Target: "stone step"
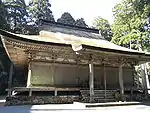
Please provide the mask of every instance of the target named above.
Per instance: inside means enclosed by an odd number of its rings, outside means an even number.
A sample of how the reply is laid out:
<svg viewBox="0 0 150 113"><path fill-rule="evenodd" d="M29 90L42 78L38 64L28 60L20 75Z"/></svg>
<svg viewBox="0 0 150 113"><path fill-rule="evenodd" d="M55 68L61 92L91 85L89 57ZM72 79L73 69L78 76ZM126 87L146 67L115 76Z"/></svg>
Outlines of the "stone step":
<svg viewBox="0 0 150 113"><path fill-rule="evenodd" d="M105 92L105 90L94 90L94 92L98 92L96 91L101 92ZM117 90L106 90L106 92L115 92ZM82 91L87 92L89 92L89 90L80 90L82 93Z"/></svg>
<svg viewBox="0 0 150 113"><path fill-rule="evenodd" d="M89 93L89 90L83 90L85 91L81 91L80 90L81 94ZM114 91L106 91L107 94L114 94L116 92ZM94 93L99 93L97 94L101 93L105 93L105 91L94 91Z"/></svg>
<svg viewBox="0 0 150 113"><path fill-rule="evenodd" d="M105 93L94 93L94 95L105 95ZM111 93L110 93L106 93L106 95L115 95Z"/></svg>
<svg viewBox="0 0 150 113"><path fill-rule="evenodd" d="M92 95L95 97L105 97L105 95ZM114 95L106 95L106 97L113 98L114 98ZM89 96L84 95L81 96L88 97L90 96L88 95Z"/></svg>
<svg viewBox="0 0 150 113"><path fill-rule="evenodd" d="M94 95L92 97L95 101L99 101L106 100L104 101L108 100L106 101L110 100L108 101L114 101L115 100L114 97L115 90L105 90L107 91L103 90L94 90ZM82 90L80 91L84 101L85 99L87 101L89 98L90 100L90 94L89 90ZM106 96L105 98L105 94L106 92Z"/></svg>
<svg viewBox="0 0 150 113"><path fill-rule="evenodd" d="M99 99L113 99L115 98L109 97L93 97L91 98ZM91 97L82 97L85 98L89 98Z"/></svg>
<svg viewBox="0 0 150 113"><path fill-rule="evenodd" d="M89 93L91 91L79 91L82 93ZM106 93L102 91L103 92L99 91L94 91L94 93ZM113 92L105 92L107 93L111 93L111 94L115 93L115 91Z"/></svg>
<svg viewBox="0 0 150 113"><path fill-rule="evenodd" d="M92 98L92 102L94 103L105 102L114 102L116 100L114 99L102 98ZM82 101L87 103L90 102L91 102L89 97L84 97L82 100Z"/></svg>
<svg viewBox="0 0 150 113"><path fill-rule="evenodd" d="M97 97L105 96L110 97L114 97L114 95L108 94L104 95L106 94L94 94L94 96L99 96ZM81 95L87 97L91 95L88 94L84 94L86 95Z"/></svg>
<svg viewBox="0 0 150 113"><path fill-rule="evenodd" d="M106 94L102 92L94 92L94 95L101 96ZM82 92L81 95L89 95L89 92ZM115 94L113 93L106 93L107 96L111 96Z"/></svg>
<svg viewBox="0 0 150 113"><path fill-rule="evenodd" d="M103 96L99 97L95 96L92 96L92 98L102 99L106 99L104 98L109 99L114 99L114 97L107 97Z"/></svg>

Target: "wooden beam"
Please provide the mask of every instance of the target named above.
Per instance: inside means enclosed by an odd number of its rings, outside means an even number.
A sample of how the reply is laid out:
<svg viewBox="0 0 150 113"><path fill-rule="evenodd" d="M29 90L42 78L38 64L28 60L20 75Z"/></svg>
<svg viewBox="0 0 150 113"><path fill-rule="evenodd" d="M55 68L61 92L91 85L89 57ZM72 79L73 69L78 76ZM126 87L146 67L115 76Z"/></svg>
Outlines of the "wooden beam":
<svg viewBox="0 0 150 113"><path fill-rule="evenodd" d="M89 77L89 81L90 95L90 101L92 101L92 98L91 98L94 94L94 73L93 62L94 61L90 60L89 69L90 70Z"/></svg>
<svg viewBox="0 0 150 113"><path fill-rule="evenodd" d="M12 81L13 69L13 63L11 63L10 66L9 78L8 83L8 96L10 97L11 96L11 92L13 91L11 91L12 85Z"/></svg>
<svg viewBox="0 0 150 113"><path fill-rule="evenodd" d="M123 79L123 75L122 64L120 64L119 67L119 79L120 91L121 100L123 101L124 94L124 90Z"/></svg>

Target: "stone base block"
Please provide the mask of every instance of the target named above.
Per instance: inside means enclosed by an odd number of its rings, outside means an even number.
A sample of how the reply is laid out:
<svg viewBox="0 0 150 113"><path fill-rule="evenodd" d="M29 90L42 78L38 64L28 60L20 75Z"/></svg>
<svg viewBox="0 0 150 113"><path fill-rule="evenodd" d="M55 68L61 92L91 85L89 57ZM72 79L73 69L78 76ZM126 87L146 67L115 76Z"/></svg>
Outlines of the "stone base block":
<svg viewBox="0 0 150 113"><path fill-rule="evenodd" d="M42 104L70 104L74 102L74 101L78 101L80 100L79 96L30 96L32 97L26 96L12 96L10 97L6 97L6 101L5 105L27 105Z"/></svg>

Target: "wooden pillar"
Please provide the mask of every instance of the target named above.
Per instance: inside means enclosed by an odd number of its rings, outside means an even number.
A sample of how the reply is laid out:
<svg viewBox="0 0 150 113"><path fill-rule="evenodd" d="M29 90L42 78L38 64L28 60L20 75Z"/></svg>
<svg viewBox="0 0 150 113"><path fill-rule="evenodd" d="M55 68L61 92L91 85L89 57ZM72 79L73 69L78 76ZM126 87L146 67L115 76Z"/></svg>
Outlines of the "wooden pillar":
<svg viewBox="0 0 150 113"><path fill-rule="evenodd" d="M90 70L89 77L89 83L90 93L90 97L91 97L95 94L94 93L94 73L93 62L94 61L90 60L89 69ZM91 100L89 101L92 101L92 98L89 99Z"/></svg>
<svg viewBox="0 0 150 113"><path fill-rule="evenodd" d="M124 94L124 90L123 79L123 75L122 64L120 64L119 67L119 79L120 91L121 100L123 101Z"/></svg>
<svg viewBox="0 0 150 113"><path fill-rule="evenodd" d="M11 91L12 85L12 81L13 69L13 63L11 63L10 66L9 78L8 83L8 96L10 97L11 96L11 92L13 91Z"/></svg>
<svg viewBox="0 0 150 113"><path fill-rule="evenodd" d="M148 72L147 67L149 66L148 63L145 63L145 73L146 85L146 93L149 94L150 94L150 90L147 89L150 89L150 84Z"/></svg>
<svg viewBox="0 0 150 113"><path fill-rule="evenodd" d="M29 96L32 96L32 88L30 88L29 91Z"/></svg>
<svg viewBox="0 0 150 113"><path fill-rule="evenodd" d="M145 91L146 94L150 94L150 91L146 90L150 88L149 80L147 70L146 66L147 68L146 63L144 63L140 65L141 67L141 71L142 81L143 87Z"/></svg>
<svg viewBox="0 0 150 113"><path fill-rule="evenodd" d="M29 87L31 82L31 63L29 63L28 70L28 76L27 83L27 87Z"/></svg>
<svg viewBox="0 0 150 113"><path fill-rule="evenodd" d="M57 96L57 89L55 89L54 94L54 96Z"/></svg>
<svg viewBox="0 0 150 113"><path fill-rule="evenodd" d="M104 78L104 87L105 95L104 96L106 100L106 88L107 88L106 84L107 82L106 77L105 64L103 64L103 69L104 73L103 71L104 76L103 74Z"/></svg>

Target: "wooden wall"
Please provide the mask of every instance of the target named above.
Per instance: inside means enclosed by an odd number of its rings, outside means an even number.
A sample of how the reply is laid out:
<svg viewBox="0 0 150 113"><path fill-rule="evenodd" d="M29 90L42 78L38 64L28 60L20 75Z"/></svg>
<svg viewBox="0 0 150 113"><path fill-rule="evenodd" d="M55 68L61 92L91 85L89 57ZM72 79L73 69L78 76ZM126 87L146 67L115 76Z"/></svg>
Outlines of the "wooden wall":
<svg viewBox="0 0 150 113"><path fill-rule="evenodd" d="M88 85L88 80L89 70L88 65L78 65L64 64L60 64L36 62L32 62L31 65L31 81L30 83L34 86L69 86L67 87L71 86L73 87L78 86L84 83L84 84L87 83ZM105 67L105 70L107 82L107 88L119 88L118 67ZM104 76L103 66L94 66L94 82L95 84L99 84L101 88L104 87L104 79L103 74ZM125 87L132 87L133 83L133 77L132 70L134 69L128 68L124 68L123 71L123 79Z"/></svg>

